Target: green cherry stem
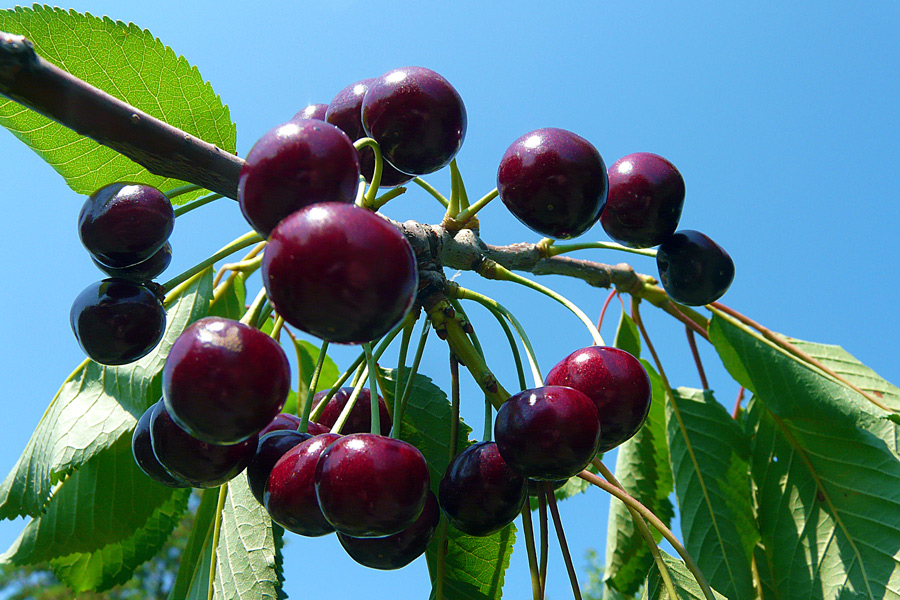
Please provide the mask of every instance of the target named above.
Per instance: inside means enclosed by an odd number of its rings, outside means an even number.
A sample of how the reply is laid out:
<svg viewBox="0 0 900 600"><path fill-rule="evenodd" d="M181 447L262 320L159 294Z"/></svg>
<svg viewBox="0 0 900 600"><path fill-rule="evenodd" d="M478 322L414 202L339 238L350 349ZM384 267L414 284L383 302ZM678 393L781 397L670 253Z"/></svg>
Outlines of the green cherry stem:
<svg viewBox="0 0 900 600"><path fill-rule="evenodd" d="M196 200L174 208L174 216L177 218L195 209L210 203L223 197L223 194L210 194Z"/></svg>
<svg viewBox="0 0 900 600"><path fill-rule="evenodd" d="M363 370L362 380L357 383L341 412L331 429L332 433L340 433L342 428L349 417L350 413L354 407L361 392L364 387L366 377L368 373L368 367L364 365ZM324 398L320 405L328 403Z"/></svg>
<svg viewBox="0 0 900 600"><path fill-rule="evenodd" d="M398 354L398 364L394 383L393 400L393 412L392 419L393 423L390 436L398 440L400 428L398 424L402 417L401 411L403 390L401 389L404 379L404 373L409 345L415 324L413 320L403 326L403 334L401 338L401 345Z"/></svg>
<svg viewBox="0 0 900 600"><path fill-rule="evenodd" d="M499 195L497 188L495 188L486 195L458 213L455 218L459 223L463 226L475 216L478 212Z"/></svg>
<svg viewBox="0 0 900 600"><path fill-rule="evenodd" d="M460 409L460 391L459 362L451 350L450 357L451 391L451 415L450 428L449 451L449 460L451 461L455 458L458 448L458 440Z"/></svg>
<svg viewBox="0 0 900 600"><path fill-rule="evenodd" d="M440 520L437 538L438 540L438 550L434 589L435 591L435 600L444 600L444 587L446 568L446 556L448 549L448 521L446 517L442 515Z"/></svg>
<svg viewBox="0 0 900 600"><path fill-rule="evenodd" d="M417 373L423 354L426 342L431 330L428 320L424 318L422 328L411 368L410 369L404 387L402 396L399 401L399 412L393 423L392 437L399 438L399 430L403 415L407 406L408 401L411 394L413 380ZM398 401L395 397L395 406Z"/></svg>
<svg viewBox="0 0 900 600"><path fill-rule="evenodd" d="M376 210L374 206L375 196L377 194L381 181L383 170L383 157L378 142L372 138L366 137L354 142L354 146L358 151L365 147L369 147L373 150L375 157L375 165L371 183L368 188L362 202L362 206Z"/></svg>
<svg viewBox="0 0 900 600"><path fill-rule="evenodd" d="M580 589L578 584L577 577L566 540L565 535L557 505L555 495L549 482L542 482L541 486L544 494L545 494L556 531L557 537L572 587L574 596L576 600L582 600Z"/></svg>
<svg viewBox="0 0 900 600"><path fill-rule="evenodd" d="M308 390L302 407L301 422L298 431L302 433L307 433L310 415L313 399L324 364L329 344L328 340L323 340L322 344L320 348L315 369L312 374ZM300 379L302 381L302 373L299 373ZM295 341L295 347L300 347Z"/></svg>
<svg viewBox="0 0 900 600"><path fill-rule="evenodd" d="M540 493L538 495L539 518L541 542L540 553L539 571L542 593L546 588L549 553L549 521L546 498L544 494Z"/></svg>
<svg viewBox="0 0 900 600"><path fill-rule="evenodd" d="M242 324L254 326L257 323L267 299L267 294L264 287L260 289L260 290L252 303L240 321Z"/></svg>
<svg viewBox="0 0 900 600"><path fill-rule="evenodd" d="M214 596L214 585L216 574L217 556L217 552L220 536L220 532L225 502L227 495L228 483L220 485L213 531L212 546L212 558L210 564L210 570L208 584L208 593L207 600L212 600Z"/></svg>
<svg viewBox="0 0 900 600"><path fill-rule="evenodd" d="M372 203L371 208L376 211L380 209L391 200L403 194L407 191L407 187L396 187L376 198Z"/></svg>
<svg viewBox="0 0 900 600"><path fill-rule="evenodd" d="M163 289L170 290L211 266L215 263L242 249L264 240L257 232L251 231L236 239L205 260L171 279L163 284Z"/></svg>
<svg viewBox="0 0 900 600"><path fill-rule="evenodd" d="M362 344L366 357L367 368L369 375L371 425L370 429L373 434L380 435L381 433L380 413L378 399L378 390L376 377L377 365L375 361L370 343L366 343Z"/></svg>
<svg viewBox="0 0 900 600"><path fill-rule="evenodd" d="M436 199L440 203L446 208L449 206L449 200L444 196L435 188L419 177L415 177L412 181L421 187Z"/></svg>
<svg viewBox="0 0 900 600"><path fill-rule="evenodd" d="M203 189L201 186L194 184L187 184L182 186L174 188L170 190L163 192L166 197L171 200L171 199L184 194Z"/></svg>
<svg viewBox="0 0 900 600"><path fill-rule="evenodd" d="M526 505L521 512L522 521L525 538L529 569L531 577L533 600L542 600L540 575L538 569L533 526L530 507Z"/></svg>
<svg viewBox="0 0 900 600"><path fill-rule="evenodd" d="M550 256L555 256L569 252L586 249L602 249L615 250L650 257L656 257L657 253L656 249L642 249L632 248L612 242L580 242L582 243L560 244L555 243L547 247L547 254Z"/></svg>
<svg viewBox="0 0 900 600"><path fill-rule="evenodd" d="M460 210L460 194L461 180L458 168L455 159L450 163L451 181L451 194L448 205L445 218L454 219Z"/></svg>
<svg viewBox="0 0 900 600"><path fill-rule="evenodd" d="M273 329L269 336L279 342L281 332L283 328L284 324L284 318L280 315L276 315L273 325Z"/></svg>

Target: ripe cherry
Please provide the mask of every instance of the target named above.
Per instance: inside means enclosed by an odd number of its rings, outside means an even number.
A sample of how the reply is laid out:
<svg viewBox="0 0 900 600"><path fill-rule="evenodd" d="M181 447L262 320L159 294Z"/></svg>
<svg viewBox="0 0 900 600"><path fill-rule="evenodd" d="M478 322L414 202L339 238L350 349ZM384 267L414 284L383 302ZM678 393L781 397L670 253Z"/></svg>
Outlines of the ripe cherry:
<svg viewBox="0 0 900 600"><path fill-rule="evenodd" d="M321 103L315 103L309 105L295 114L291 120L296 121L312 119L324 121L328 105Z"/></svg>
<svg viewBox="0 0 900 600"><path fill-rule="evenodd" d="M434 172L449 164L461 147L466 133L467 119L465 107L459 94L446 79L434 71L420 67L403 67L388 72L370 83L362 103L362 122L368 135L378 142L386 160L400 171L416 176Z"/></svg>
<svg viewBox="0 0 900 600"><path fill-rule="evenodd" d="M564 239L576 237L588 231L600 217L607 199L608 183L606 167L600 154L590 142L567 130L555 128L542 128L523 135L510 145L501 159L497 175L497 186L500 198L513 215L537 233L554 238Z"/></svg>
<svg viewBox="0 0 900 600"><path fill-rule="evenodd" d="M98 268L112 278L125 279L139 283L151 281L157 277L168 267L171 262L172 256L172 247L168 241L163 246L148 258L131 266L118 268L106 266L92 257L92 260Z"/></svg>
<svg viewBox="0 0 900 600"><path fill-rule="evenodd" d="M139 420L134 431L132 439L132 451L135 461L139 467L148 477L166 486L176 488L191 487L187 483L175 477L161 465L152 448L150 432L150 422L153 411L160 409L163 401L158 401L145 411Z"/></svg>
<svg viewBox="0 0 900 600"><path fill-rule="evenodd" d="M341 434L363 433L371 431L371 397L369 388L362 388L355 404L341 430ZM329 401L318 418L317 423L328 428L332 428L343 410L353 391L352 387L346 387L338 390ZM379 423L382 431L389 431L392 425L390 413L383 398L379 394L378 398L379 408ZM323 398L327 395L327 391L320 391L313 398L313 411L318 406Z"/></svg>
<svg viewBox="0 0 900 600"><path fill-rule="evenodd" d="M600 452L605 452L619 445L633 436L643 424L649 412L651 400L651 389L649 377L638 359L626 351L612 347L590 346L573 352L552 368L545 380L546 385L568 386L585 394L593 401L598 411L601 427Z"/></svg>
<svg viewBox="0 0 900 600"><path fill-rule="evenodd" d="M693 306L702 306L718 300L729 288L733 280L735 271L734 262L724 249L703 233L691 229L677 232L661 244L657 252L657 264L662 285L671 298L683 304Z"/></svg>
<svg viewBox="0 0 900 600"><path fill-rule="evenodd" d="M601 219L601 224L608 235L614 240L624 245L635 248L645 248L659 245L675 232L681 216L685 194L685 185L681 174L673 164L661 156L641 152L627 155L614 163L609 170L609 194Z"/></svg>
<svg viewBox="0 0 900 600"><path fill-rule="evenodd" d="M269 432L259 437L256 451L247 468L247 476L250 489L260 504L264 504L264 492L271 472L274 466L281 457L295 446L313 437L307 433L301 433L293 429L283 429Z"/></svg>
<svg viewBox="0 0 900 600"><path fill-rule="evenodd" d="M272 233L262 261L262 276L270 300L280 315L290 324L308 333L336 343L364 343L384 335L400 322L413 305L418 284L418 274L415 256L409 243L400 231L388 221L368 210L349 204L325 203L310 206L295 212L281 222Z"/></svg>
<svg viewBox="0 0 900 600"><path fill-rule="evenodd" d="M205 317L188 326L175 341L165 362L162 378L163 394L167 409L176 423L196 438L214 444L234 444L254 436L278 415L290 389L290 366L284 351L276 341L259 330L236 321L219 317Z"/></svg>

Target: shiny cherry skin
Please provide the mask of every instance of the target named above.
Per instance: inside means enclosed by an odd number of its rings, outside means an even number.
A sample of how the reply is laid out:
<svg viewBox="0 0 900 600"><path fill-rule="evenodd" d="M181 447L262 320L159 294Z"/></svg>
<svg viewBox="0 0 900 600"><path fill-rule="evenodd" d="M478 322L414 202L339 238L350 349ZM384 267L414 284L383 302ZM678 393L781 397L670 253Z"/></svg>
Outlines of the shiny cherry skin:
<svg viewBox="0 0 900 600"><path fill-rule="evenodd" d="M262 136L251 149L240 172L238 183L238 197L242 213L253 228L267 238L278 222L290 214L313 203L328 202L353 203L358 188L359 166L356 150L347 135L335 126L317 119L307 119L287 122L274 128Z"/></svg>
<svg viewBox="0 0 900 600"><path fill-rule="evenodd" d="M270 301L287 323L322 339L337 343L364 343L384 335L400 322L413 305L418 285L417 263L412 248L401 232L387 220L366 209L342 203L325 203L310 206L295 212L281 222L272 233L262 261L262 276Z"/></svg>
<svg viewBox="0 0 900 600"><path fill-rule="evenodd" d="M162 377L163 395L167 409L176 422L193 436L212 444L235 444L255 435L278 415L290 390L290 364L280 344L259 330L234 320L217 317L206 317L189 325L175 341L165 362Z"/></svg>
<svg viewBox="0 0 900 600"><path fill-rule="evenodd" d="M255 454L247 467L247 476L250 489L254 496L260 504L264 504L264 493L271 471L279 459L292 448L313 437L311 434L298 432L292 429L283 429L269 432L260 436Z"/></svg>
<svg viewBox="0 0 900 600"><path fill-rule="evenodd" d="M293 414L287 413L279 413L275 418L258 433L261 438L266 434L274 431L283 430L291 430L298 431L301 423L301 418ZM307 425L307 432L312 435L316 435L330 432L329 428L311 421Z"/></svg>
<svg viewBox="0 0 900 600"><path fill-rule="evenodd" d="M317 120L324 121L328 106L327 104L319 103L315 103L309 105L295 114L291 120L296 121L312 119Z"/></svg>
<svg viewBox="0 0 900 600"><path fill-rule="evenodd" d="M132 439L132 452L136 463L146 475L157 482L169 487L178 488L191 487L187 483L175 477L161 465L152 448L150 432L150 422L153 411L162 407L162 401L158 401L143 413L137 424Z"/></svg>
<svg viewBox="0 0 900 600"><path fill-rule="evenodd" d="M370 83L362 103L362 123L367 134L378 142L385 159L404 174L421 175L434 172L449 164L458 152L465 138L467 123L466 109L459 94L447 80L436 72L425 68L411 66L391 70Z"/></svg>
<svg viewBox="0 0 900 600"><path fill-rule="evenodd" d="M601 427L600 452L606 452L631 438L640 428L646 420L651 405L651 390L650 381L646 371L638 359L626 351L612 347L590 346L574 352L555 365L545 378L545 385L567 386L581 391L593 401L598 411Z"/></svg>
<svg viewBox="0 0 900 600"><path fill-rule="evenodd" d="M118 268L111 267L104 265L92 257L92 260L98 268L112 278L125 279L139 283L151 281L157 277L168 268L172 258L172 248L170 243L166 242L161 248L148 258L131 266Z"/></svg>
<svg viewBox="0 0 900 600"><path fill-rule="evenodd" d="M118 182L103 187L92 194L83 205L78 220L78 231L82 243L95 260L105 265L116 268L127 267L149 258L166 243L174 227L174 211L168 198L154 187L135 183Z"/></svg>
<svg viewBox="0 0 900 600"><path fill-rule="evenodd" d="M599 219L607 199L608 183L606 167L600 154L592 144L577 134L558 128L542 128L523 135L510 145L501 159L497 175L497 186L500 198L513 215L533 231L552 238L565 239L576 237L588 231Z"/></svg>
<svg viewBox="0 0 900 600"><path fill-rule="evenodd" d="M728 289L733 281L735 270L734 263L729 254L718 244L701 232L690 230L680 230L661 244L657 252L657 264L661 283L669 296L677 302L691 306L701 306L717 301Z"/></svg>
<svg viewBox="0 0 900 600"><path fill-rule="evenodd" d="M521 392L509 398L499 409L495 419L494 435L500 454L513 469L532 479L555 481L568 478L580 472L595 456L599 446L601 427L596 408L592 400L581 392L572 388L560 386L545 386Z"/></svg>
<svg viewBox="0 0 900 600"><path fill-rule="evenodd" d="M411 526L396 534L377 538L357 538L338 532L337 537L342 546L351 558L363 565L371 568L383 570L393 570L402 568L423 554L434 535L440 520L440 511L437 500L432 492L428 490L424 507L418 518Z"/></svg>
<svg viewBox="0 0 900 600"><path fill-rule="evenodd" d="M162 466L175 477L196 488L211 488L216 487L232 479L243 471L252 459L258 444L258 439L255 435L245 441L232 445L219 445L209 444L194 437L179 427L163 405L150 415L150 428L151 444L155 455Z"/></svg>
<svg viewBox="0 0 900 600"><path fill-rule="evenodd" d="M343 437L329 446L320 456L315 475L316 494L323 514L335 529L353 537L378 537L396 534L412 525L422 511L429 486L429 473L427 464L420 451L407 442L371 433L359 433Z"/></svg>
<svg viewBox="0 0 900 600"><path fill-rule="evenodd" d="M685 185L681 174L671 162L660 156L650 153L641 152L627 155L614 163L608 171L609 183L609 194L601 219L601 226L613 240L633 248L646 248L659 245L676 231L681 216L685 194Z"/></svg>
<svg viewBox="0 0 900 600"><path fill-rule="evenodd" d="M496 442L479 442L468 447L457 455L449 464L439 484L439 502L442 510L452 525L465 533L475 536L486 536L498 531L513 521L521 511L527 497L527 480L518 472L512 468L500 454Z"/></svg>
<svg viewBox="0 0 900 600"><path fill-rule="evenodd" d="M338 127L343 131L354 141L367 137L362 121L361 115L362 103L369 86L376 79L368 78L350 85L341 90L328 105L324 120ZM398 171L390 163L383 161L382 174L379 187L394 187L410 181L414 176ZM368 183L372 182L375 165L375 153L370 147L359 148L360 171Z"/></svg>
<svg viewBox="0 0 900 600"><path fill-rule="evenodd" d="M161 340L166 324L166 314L161 299L145 285L122 279L110 278L91 284L77 296L70 311L70 324L79 344L87 356L98 363L106 365L122 365L136 361L151 352Z"/></svg>
<svg viewBox="0 0 900 600"><path fill-rule="evenodd" d="M275 464L271 471L264 494L264 505L272 519L288 530L301 535L314 537L330 533L335 530L322 514L315 491L315 476L317 464L323 452L332 444L341 438L339 434L327 433L310 438L286 452Z"/></svg>
<svg viewBox="0 0 900 600"><path fill-rule="evenodd" d="M342 434L348 435L354 433L360 433L371 432L371 397L369 388L362 388L355 404L341 430ZM321 425L332 428L344 408L352 393L353 388L345 387L338 390L331 398L316 422ZM380 430L389 431L392 425L392 420L384 399L378 395ZM313 411L319 405L323 398L327 395L327 391L320 391L313 398Z"/></svg>

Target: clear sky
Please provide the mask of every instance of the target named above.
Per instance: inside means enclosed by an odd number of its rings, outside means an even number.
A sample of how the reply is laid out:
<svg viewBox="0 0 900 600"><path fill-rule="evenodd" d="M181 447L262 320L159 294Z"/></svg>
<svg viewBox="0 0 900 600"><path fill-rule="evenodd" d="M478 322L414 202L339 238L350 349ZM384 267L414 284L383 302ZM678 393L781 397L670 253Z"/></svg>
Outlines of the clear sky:
<svg viewBox="0 0 900 600"><path fill-rule="evenodd" d="M900 225L900 4L895 2L847 3L830 2L686 3L658 2L358 2L222 2L75 2L72 8L135 23L150 31L197 67L227 104L238 127L238 152L244 156L257 138L310 102L328 102L344 86L399 66L420 65L439 71L457 88L466 104L470 127L458 160L472 198L494 188L498 160L512 140L540 126L568 128L595 144L608 165L629 152L650 151L667 157L682 171L688 192L680 227L704 231L728 250L736 263L735 282L723 301L781 333L812 341L839 344L889 380L900 381L897 266ZM0 193L6 225L0 240L6 293L0 295L1 469L9 471L56 389L82 357L67 322L70 303L83 288L100 277L78 242L75 224L83 199L13 136L0 132ZM339 597L426 598L429 580L422 560L399 572L371 572L348 559L333 536L312 540L291 536L286 549L286 590L293 598L339 590ZM577 320L549 300L510 284L483 281L467 272L457 281L497 298L517 314L534 342L543 370L590 340ZM172 242L176 255L167 277L192 265L247 229L234 203L223 199L178 221ZM605 549L608 500L593 491L562 507L573 553L582 567L585 548ZM647 307L643 313L674 385L699 386L681 326ZM497 244L539 240L495 202L480 215L484 240ZM439 222L442 208L417 188L385 209L393 218ZM502 335L472 307L478 332L502 381L516 386ZM607 293L575 282L544 279L596 318ZM738 391L708 346L701 351L718 398L730 408ZM518 549L507 577L507 598L525 598L529 586L524 551ZM447 382L446 350L432 337L422 371L439 382ZM656 273L652 259L588 250L581 257L611 263L631 261L640 272ZM481 397L468 379L463 387L463 415L480 432ZM552 553L549 598L571 595L558 553ZM0 546L8 547L23 525L0 523ZM425 178L447 191L448 175L443 172ZM607 240L599 225L581 239ZM611 342L617 313L602 331ZM343 351L335 356L343 367L351 353Z"/></svg>

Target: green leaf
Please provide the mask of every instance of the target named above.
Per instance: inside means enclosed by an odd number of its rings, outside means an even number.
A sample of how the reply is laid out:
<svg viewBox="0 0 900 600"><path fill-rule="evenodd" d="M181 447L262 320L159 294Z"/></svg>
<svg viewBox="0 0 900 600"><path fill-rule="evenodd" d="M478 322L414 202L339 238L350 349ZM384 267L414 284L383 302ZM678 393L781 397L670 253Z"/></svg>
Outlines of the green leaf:
<svg viewBox="0 0 900 600"><path fill-rule="evenodd" d="M75 76L155 117L232 153L235 149L236 129L225 106L196 68L148 32L134 25L36 4L32 9L19 7L0 11L0 30L27 36L34 44L39 55ZM149 184L163 190L181 186L184 182L154 175L122 155L9 100L0 97L0 123L51 165L76 193L88 194L109 183L125 180ZM182 203L198 195L194 193L177 197L174 202Z"/></svg>
<svg viewBox="0 0 900 600"><path fill-rule="evenodd" d="M681 526L686 548L713 586L731 598L749 598L753 596L751 560L752 551L759 537L752 510L749 468L749 443L744 432L722 405L715 401L711 391L678 388L666 408L671 462L681 519Z"/></svg>
<svg viewBox="0 0 900 600"><path fill-rule="evenodd" d="M242 317L246 310L246 288L243 276L239 272L231 281L218 298L213 299L210 305L209 312L209 316L216 316L229 319L238 320Z"/></svg>
<svg viewBox="0 0 900 600"><path fill-rule="evenodd" d="M668 525L675 511L669 498L673 490L673 482L666 429L665 394L662 380L650 364L642 360L651 382L652 396L651 407L646 422L636 435L619 447L615 472L617 478L629 494L637 499ZM646 573L654 561L646 542L635 525L632 517L623 502L611 501L610 506L606 556L605 582L611 588L629 595L635 595L644 581ZM623 322L627 321L634 325L628 316L623 314ZM658 540L661 536L651 528Z"/></svg>
<svg viewBox="0 0 900 600"><path fill-rule="evenodd" d="M641 341L639 331L635 323L628 314L623 311L621 314L614 343L615 347L630 353L636 357L639 357L641 353Z"/></svg>
<svg viewBox="0 0 900 600"><path fill-rule="evenodd" d="M167 328L162 340L155 350L135 363L117 367L107 367L88 361L82 364L63 385L42 418L16 465L0 486L0 519L27 515L37 517L46 504L53 485L102 451L115 445L124 437L130 438L137 421L146 409L161 397L161 373L165 358L175 340L187 325L206 314L211 296L211 272L207 270L175 303L167 312Z"/></svg>
<svg viewBox="0 0 900 600"><path fill-rule="evenodd" d="M747 426L754 439L752 475L756 490L757 517L766 558L765 564L780 598L900 598L900 464L896 452L897 428L886 413L849 388L784 351L738 323L715 316L710 325L710 336L728 371L755 394L748 411Z"/></svg>
<svg viewBox="0 0 900 600"><path fill-rule="evenodd" d="M680 600L706 600L702 590L687 567L683 562L660 550L661 555L670 575L677 594ZM654 564L647 578L647 584L642 595L642 600L670 600L656 565ZM713 589L713 596L718 599L727 600L727 598ZM756 597L754 596L732 596L735 600Z"/></svg>
<svg viewBox="0 0 900 600"><path fill-rule="evenodd" d="M299 365L298 366L300 374L298 386L298 390L303 398L307 394L320 352L320 348L310 342L298 339L294 341ZM316 392L329 389L334 385L340 375L340 371L334 361L326 355L316 388Z"/></svg>
<svg viewBox="0 0 900 600"><path fill-rule="evenodd" d="M217 505L218 488L202 490L201 500L194 517L194 521L191 532L181 556L175 580L170 591L169 598L175 600L188 597L193 581L198 578L206 579L207 584L203 591L203 600L207 598L208 586L210 542L213 530ZM204 560L207 571L203 572Z"/></svg>

